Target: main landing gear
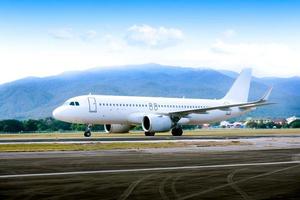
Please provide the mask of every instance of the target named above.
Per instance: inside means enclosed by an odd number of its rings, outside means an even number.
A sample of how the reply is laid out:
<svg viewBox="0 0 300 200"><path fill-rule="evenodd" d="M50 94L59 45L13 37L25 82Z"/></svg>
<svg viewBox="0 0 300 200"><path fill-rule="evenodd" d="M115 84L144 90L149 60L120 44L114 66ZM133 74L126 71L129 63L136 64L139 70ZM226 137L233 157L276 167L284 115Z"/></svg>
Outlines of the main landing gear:
<svg viewBox="0 0 300 200"><path fill-rule="evenodd" d="M93 125L89 124L86 129L84 133L85 138L86 137L90 137L91 135L91 126Z"/></svg>
<svg viewBox="0 0 300 200"><path fill-rule="evenodd" d="M182 136L183 132L182 128L179 126L175 127L171 130L171 132L173 136ZM145 136L154 136L155 134L155 132L150 132L146 131L145 134Z"/></svg>
<svg viewBox="0 0 300 200"><path fill-rule="evenodd" d="M150 132L146 131L145 134L145 136L154 136L155 134L155 132Z"/></svg>
<svg viewBox="0 0 300 200"><path fill-rule="evenodd" d="M182 128L180 127L174 127L171 131L172 135L175 136L182 136L183 132Z"/></svg>

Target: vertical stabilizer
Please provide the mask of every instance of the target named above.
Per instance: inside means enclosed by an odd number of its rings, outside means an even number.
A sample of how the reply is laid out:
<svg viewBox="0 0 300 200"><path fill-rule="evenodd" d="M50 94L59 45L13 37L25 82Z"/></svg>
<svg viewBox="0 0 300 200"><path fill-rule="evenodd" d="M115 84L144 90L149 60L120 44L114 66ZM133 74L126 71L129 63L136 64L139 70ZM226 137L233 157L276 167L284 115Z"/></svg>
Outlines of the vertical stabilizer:
<svg viewBox="0 0 300 200"><path fill-rule="evenodd" d="M247 102L249 93L251 77L251 69L243 69L239 76L235 81L232 86L223 99L228 101L239 102Z"/></svg>

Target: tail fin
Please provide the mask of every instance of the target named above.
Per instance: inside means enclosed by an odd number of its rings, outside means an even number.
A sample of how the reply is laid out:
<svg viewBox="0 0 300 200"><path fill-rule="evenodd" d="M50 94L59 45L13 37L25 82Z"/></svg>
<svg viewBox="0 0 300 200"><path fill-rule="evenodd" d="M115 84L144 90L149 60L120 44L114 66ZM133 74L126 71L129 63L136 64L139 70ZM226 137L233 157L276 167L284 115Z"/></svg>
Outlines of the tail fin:
<svg viewBox="0 0 300 200"><path fill-rule="evenodd" d="M235 81L230 89L224 97L223 99L225 100L237 102L247 102L249 93L251 77L251 69L243 69L239 76Z"/></svg>

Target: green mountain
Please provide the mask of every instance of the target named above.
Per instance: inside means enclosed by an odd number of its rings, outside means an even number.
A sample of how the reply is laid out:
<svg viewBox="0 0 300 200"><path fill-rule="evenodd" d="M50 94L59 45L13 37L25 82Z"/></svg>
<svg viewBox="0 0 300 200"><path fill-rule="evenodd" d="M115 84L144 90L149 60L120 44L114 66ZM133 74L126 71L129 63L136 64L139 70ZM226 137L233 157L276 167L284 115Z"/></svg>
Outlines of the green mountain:
<svg viewBox="0 0 300 200"><path fill-rule="evenodd" d="M42 78L31 77L0 85L0 119L4 119L13 118L17 119L34 118L43 118L51 115L52 110L57 106L61 104L67 99L74 96L89 94L129 95L179 97L185 96L187 98L221 98L230 87L234 80L236 73L228 71L217 71L205 68L201 69L187 68L168 66L164 66L156 64L123 66L110 68L97 68L84 71L73 72L69 72L54 76ZM258 109L250 114L250 116L271 117L287 117L293 115L300 115L300 95L299 91L300 81L299 77L291 78L255 78L251 85L250 99L256 99L263 95L269 85L274 85L274 90L269 100L278 104Z"/></svg>

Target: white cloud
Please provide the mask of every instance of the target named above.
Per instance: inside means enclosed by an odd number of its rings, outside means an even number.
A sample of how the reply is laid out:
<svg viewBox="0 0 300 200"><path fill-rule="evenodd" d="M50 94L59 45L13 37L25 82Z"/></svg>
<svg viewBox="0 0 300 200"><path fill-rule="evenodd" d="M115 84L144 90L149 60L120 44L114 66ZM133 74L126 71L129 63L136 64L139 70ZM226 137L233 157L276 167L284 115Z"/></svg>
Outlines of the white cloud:
<svg viewBox="0 0 300 200"><path fill-rule="evenodd" d="M226 38L230 38L236 36L237 33L236 32L234 29L228 29L224 31L223 34Z"/></svg>
<svg viewBox="0 0 300 200"><path fill-rule="evenodd" d="M1 58L0 63L0 67L5 68L5 73L1 76L0 83L16 79L27 76L46 76L56 74L65 71L82 70L97 66L104 66L121 65L153 62L163 64L187 67L208 67L216 69L224 69L238 71L246 67L250 67L254 69L254 75L263 76L280 76L280 77L300 75L300 49L297 45L290 43L277 43L239 42L222 37L222 39L206 43L192 38L188 38L180 45L175 46L172 48L157 48L169 42L161 42L166 36L175 35L170 38L176 38L175 44L182 40L183 36L181 31L170 34L170 29L162 28L155 28L144 25L131 27L131 31L125 30L123 31L133 32L137 34L135 39L148 48L135 48L134 46L128 45L128 41L117 33L104 35L97 34L97 36L91 32L91 36L97 38L88 43L84 43L80 41L80 36L70 29L66 29L58 36L70 39L66 44L56 39L49 45L49 37L34 42L25 40L21 42L1 41L0 52ZM79 33L86 33L82 31Z"/></svg>
<svg viewBox="0 0 300 200"><path fill-rule="evenodd" d="M203 66L215 68L219 68L239 71L241 68L250 67L254 69L255 75L262 76L285 76L298 75L300 74L300 61L298 57L300 53L299 49L294 49L285 44L279 43L250 43L242 42L238 43L230 42L226 42L222 40L216 40L216 42L212 44L210 49L205 48L199 49L192 49L185 51L182 55L181 59L189 64L196 66Z"/></svg>
<svg viewBox="0 0 300 200"><path fill-rule="evenodd" d="M62 40L68 39L72 39L74 37L73 30L70 28L60 28L62 29L58 29L50 31L50 35L55 38L58 39L64 39Z"/></svg>
<svg viewBox="0 0 300 200"><path fill-rule="evenodd" d="M97 37L97 32L94 30L90 30L86 31L83 35L82 33L81 37L84 41L88 41L92 40Z"/></svg>
<svg viewBox="0 0 300 200"><path fill-rule="evenodd" d="M126 48L126 45L124 41L120 38L114 36L110 34L108 34L104 36L103 39L104 42L106 47L109 52L117 52L122 50Z"/></svg>
<svg viewBox="0 0 300 200"><path fill-rule="evenodd" d="M126 39L128 43L128 44L133 45L141 46L145 46L153 48L163 48L172 46L176 45L183 40L183 33L181 30L174 28L167 28L162 26L157 28L147 25L143 25L139 26L137 25L133 25L128 29Z"/></svg>

